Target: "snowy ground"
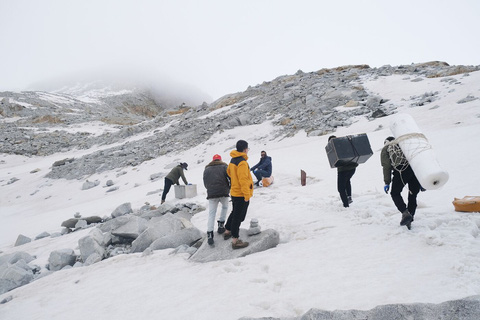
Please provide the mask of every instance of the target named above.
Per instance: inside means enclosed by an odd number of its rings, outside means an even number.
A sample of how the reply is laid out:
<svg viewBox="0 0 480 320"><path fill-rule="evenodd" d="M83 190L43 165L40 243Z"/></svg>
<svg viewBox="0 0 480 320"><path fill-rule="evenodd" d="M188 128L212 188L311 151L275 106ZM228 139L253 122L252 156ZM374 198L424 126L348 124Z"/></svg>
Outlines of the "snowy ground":
<svg viewBox="0 0 480 320"><path fill-rule="evenodd" d="M187 179L198 186L198 196L185 202L195 201L207 206L202 180L203 169L214 154L219 153L228 163L230 151L238 139L246 139L250 145L249 162L252 167L259 159L261 150L266 150L273 160L275 183L267 188L256 189L243 227L247 227L251 218L257 218L263 229L272 228L279 231L282 243L276 248L235 260L204 263L190 262L185 255L168 255L172 250L155 251L153 255L143 257L139 254L121 255L90 266L60 271L0 296L0 300L12 295L13 300L0 306L0 319L127 319L150 318L179 319L237 319L243 316L258 317L291 317L300 315L312 308L328 309L369 309L381 304L422 302L435 303L480 294L480 242L479 238L480 214L454 212L453 198L480 194L478 166L480 155L480 100L456 104L469 95L480 97L480 71L466 76L455 76L456 81L444 81L440 78L413 82L403 76L381 77L377 79L363 79L366 89L390 100L402 112L411 114L432 145L440 164L450 175L450 179L442 189L418 194L419 206L411 231L399 226L400 217L390 197L383 192L383 180L379 157L384 138L390 135L389 127L391 116L370 121L360 117L348 128L339 128L336 136L367 132L374 154L366 163L359 166L352 180L354 202L348 210L342 207L336 188L336 170L330 168L325 152L327 136L307 138L303 132L291 138L272 139L270 133L274 128L270 124L242 127L214 135L208 142L188 151L155 159L139 166L88 177L90 181L100 179L101 185L82 192L83 180L51 180L43 178L54 161L78 155L74 152L41 158L0 155L0 250L5 254L21 249L37 256L36 264L44 267L52 250L67 248L77 249L77 240L91 230L86 230L57 238L44 238L19 247L12 247L18 235L23 234L32 238L44 231L59 232L61 223L78 212L84 216L109 214L120 204L130 201L136 210L146 202L158 205L163 181L150 182L150 174L170 171L166 168L174 162L185 161L189 163ZM439 99L422 107L411 107L414 97L437 91ZM192 217L192 223L206 232L207 211ZM120 188L117 192L106 193L105 182L111 178ZM300 186L300 169L307 171L307 186ZM166 200L177 202L172 190ZM20 181L6 184L14 176ZM38 167L39 173L29 173Z"/></svg>

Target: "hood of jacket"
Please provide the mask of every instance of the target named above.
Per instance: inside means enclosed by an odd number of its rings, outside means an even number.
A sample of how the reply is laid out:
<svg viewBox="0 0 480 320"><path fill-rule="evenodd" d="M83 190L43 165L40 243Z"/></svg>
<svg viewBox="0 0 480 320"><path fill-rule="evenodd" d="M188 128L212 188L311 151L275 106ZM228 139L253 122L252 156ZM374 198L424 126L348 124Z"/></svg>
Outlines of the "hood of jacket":
<svg viewBox="0 0 480 320"><path fill-rule="evenodd" d="M246 153L237 151L238 150L233 150L230 152L230 156L233 158L236 158L241 156L242 157L246 160L248 160L248 155Z"/></svg>
<svg viewBox="0 0 480 320"><path fill-rule="evenodd" d="M209 167L213 166L224 165L226 166L227 164L224 162L220 160L215 160L211 161L208 165L207 163L206 168Z"/></svg>

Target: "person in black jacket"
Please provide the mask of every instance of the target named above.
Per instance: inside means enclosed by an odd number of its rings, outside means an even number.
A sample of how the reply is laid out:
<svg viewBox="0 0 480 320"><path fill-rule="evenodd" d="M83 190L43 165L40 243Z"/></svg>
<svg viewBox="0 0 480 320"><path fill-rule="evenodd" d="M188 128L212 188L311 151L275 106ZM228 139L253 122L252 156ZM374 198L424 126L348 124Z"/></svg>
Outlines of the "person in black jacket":
<svg viewBox="0 0 480 320"><path fill-rule="evenodd" d="M337 167L337 189L339 193L342 203L345 208L349 207L349 204L353 202L352 197L352 193L351 180L356 170L358 164L354 162L351 162ZM328 141L337 138L333 135L329 137Z"/></svg>
<svg viewBox="0 0 480 320"><path fill-rule="evenodd" d="M260 160L256 165L251 168L252 173L253 172L257 179L256 185L258 186L263 177L270 177L272 174L272 161L271 157L267 156L267 155L266 151L261 151L261 156Z"/></svg>
<svg viewBox="0 0 480 320"><path fill-rule="evenodd" d="M207 198L209 201L209 215L207 225L207 230L208 244L213 246L214 242L213 237L214 221L215 221L218 203L221 203L221 210L220 217L218 221L218 227L217 231L220 235L225 232L225 223L228 206L230 186L230 181L227 172L228 165L222 161L221 155L215 154L212 161L206 166L203 175L203 179L204 185L207 190Z"/></svg>

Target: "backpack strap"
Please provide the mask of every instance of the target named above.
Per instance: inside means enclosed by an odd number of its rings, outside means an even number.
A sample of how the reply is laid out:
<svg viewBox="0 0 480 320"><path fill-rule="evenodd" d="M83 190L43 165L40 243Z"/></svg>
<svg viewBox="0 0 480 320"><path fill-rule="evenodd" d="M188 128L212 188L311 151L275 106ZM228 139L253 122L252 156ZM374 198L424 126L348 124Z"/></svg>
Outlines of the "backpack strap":
<svg viewBox="0 0 480 320"><path fill-rule="evenodd" d="M238 157L232 158L230 162L231 163L237 166L243 161L247 161L242 157L244 156L240 156Z"/></svg>

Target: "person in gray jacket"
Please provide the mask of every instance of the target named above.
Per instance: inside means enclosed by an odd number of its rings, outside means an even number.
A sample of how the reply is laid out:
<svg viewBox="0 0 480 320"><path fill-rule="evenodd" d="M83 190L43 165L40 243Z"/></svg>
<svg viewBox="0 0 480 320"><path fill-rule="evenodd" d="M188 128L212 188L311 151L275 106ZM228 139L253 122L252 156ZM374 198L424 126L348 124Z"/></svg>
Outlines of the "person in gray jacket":
<svg viewBox="0 0 480 320"><path fill-rule="evenodd" d="M228 165L222 161L221 155L215 154L212 161L206 166L203 175L203 179L204 185L207 190L207 198L209 201L209 213L207 225L207 230L208 244L213 246L214 242L213 237L214 221L215 221L218 203L221 203L221 210L220 217L218 221L218 227L217 231L220 235L225 232L225 223L228 206L230 186L230 181L227 172Z"/></svg>
<svg viewBox="0 0 480 320"><path fill-rule="evenodd" d="M180 164L174 167L165 178L164 191L163 190L161 205L165 202L166 197L172 185L175 184L179 185L179 178L181 177L185 185L188 185L188 182L184 174L184 170L187 170L188 164L186 163L180 163Z"/></svg>

